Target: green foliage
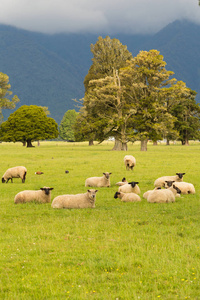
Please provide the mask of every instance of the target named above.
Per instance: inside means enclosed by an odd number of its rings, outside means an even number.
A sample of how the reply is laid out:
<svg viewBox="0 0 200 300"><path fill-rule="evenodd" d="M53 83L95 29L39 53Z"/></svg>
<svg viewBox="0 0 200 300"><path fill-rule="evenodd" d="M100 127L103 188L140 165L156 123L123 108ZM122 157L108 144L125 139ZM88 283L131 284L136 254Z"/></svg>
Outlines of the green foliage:
<svg viewBox="0 0 200 300"><path fill-rule="evenodd" d="M42 108L35 105L28 106L24 105L17 110L9 116L8 120L2 123L1 126L0 137L2 141L11 142L15 142L19 141L23 143L27 142L29 147L32 141L38 140L53 139L57 137L58 133L57 124L54 119L47 117L46 114Z"/></svg>
<svg viewBox="0 0 200 300"><path fill-rule="evenodd" d="M200 184L200 168L199 162L200 143L193 143L188 147L181 146L179 141L176 145L167 146L163 145L154 146L148 143L148 152L141 152L139 144L129 144L129 153L134 155L138 163L133 172L126 171L123 161L124 153L109 151L113 143L107 142L89 148L86 143L55 142L41 142L41 146L30 149L22 147L21 143L10 144L6 143L0 143L1 154L4 159L0 162L2 175L8 167L22 164L28 168L26 183L22 184L19 179L14 179L12 184L1 184L1 191L0 195L1 211L0 226L1 230L0 249L0 290L2 299L77 299L81 300L90 299L100 300L115 299L133 300L138 299L164 299L168 300L181 299L199 299L200 264L199 255L200 236L199 232L200 222L199 200ZM98 188L96 204L95 209L85 209L57 210L51 208L51 203L43 204L30 203L14 205L14 195L23 190L35 190L45 186L53 187L51 201L58 195L84 193L87 189L84 185L86 178L92 176L101 176L104 171L112 172L110 188ZM162 175L173 175L178 171L186 172L183 180L193 183L196 189L196 195L184 195L173 203L161 204L149 204L142 196L145 191L152 189L154 180ZM118 199L114 199L114 195L117 190L116 182L120 181L124 176L130 181L135 180L139 182L142 202L138 203L123 203ZM40 177L34 174L37 170L45 172ZM64 173L67 167L70 173Z"/></svg>
<svg viewBox="0 0 200 300"><path fill-rule="evenodd" d="M78 113L74 110L68 110L64 115L60 125L59 127L59 131L60 137L64 140L69 141L73 141L75 140L74 133L74 129L73 127L76 120L76 118L78 115Z"/></svg>

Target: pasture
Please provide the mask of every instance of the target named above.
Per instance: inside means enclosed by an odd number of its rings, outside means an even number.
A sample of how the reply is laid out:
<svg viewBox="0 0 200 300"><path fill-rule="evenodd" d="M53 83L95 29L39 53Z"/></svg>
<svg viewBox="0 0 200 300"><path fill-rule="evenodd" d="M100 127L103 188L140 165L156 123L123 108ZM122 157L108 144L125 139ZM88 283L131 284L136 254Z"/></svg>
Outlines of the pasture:
<svg viewBox="0 0 200 300"><path fill-rule="evenodd" d="M71 299L76 300L89 299L101 300L170 299L200 299L200 143L192 143L188 146L174 145L162 145L154 146L149 143L147 152L140 152L140 144L130 144L127 152L119 152L111 151L113 145L111 141L89 147L87 143L42 142L39 147L34 142L35 148L24 148L21 143L0 143L1 161L0 165L1 177L9 167L23 165L28 169L26 182L22 184L20 179L13 179L13 183L0 183L0 295L0 299L35 299ZM84 184L87 177L100 176L106 171L111 172L111 188L98 188L96 205L95 209L84 209L58 210L51 208L51 204L14 204L14 196L20 191L27 189L38 189L44 186L53 187L51 200L59 194L84 193L87 189ZM142 198L143 192L153 188L154 179L164 175L175 175L176 172L185 172L184 181L193 183L196 189L196 195L184 195L174 203L164 204L151 204ZM116 183L124 177L129 181L139 181L142 201L138 203L123 203L118 199L113 199L117 188ZM134 171L126 171L123 160L126 153L135 156L137 162ZM35 175L35 171L43 171L44 175ZM67 175L64 170L70 171Z"/></svg>

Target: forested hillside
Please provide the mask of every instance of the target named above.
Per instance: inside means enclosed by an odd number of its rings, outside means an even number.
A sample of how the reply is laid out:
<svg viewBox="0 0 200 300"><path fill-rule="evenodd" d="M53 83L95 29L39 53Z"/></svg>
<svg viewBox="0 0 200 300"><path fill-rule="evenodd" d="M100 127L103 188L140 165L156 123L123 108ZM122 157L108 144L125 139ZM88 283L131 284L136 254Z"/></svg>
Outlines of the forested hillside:
<svg viewBox="0 0 200 300"><path fill-rule="evenodd" d="M86 75L91 64L92 55L90 49L91 43L95 44L99 35L85 34L62 34L48 35L21 30L10 26L0 25L0 71L9 75L12 92L18 95L20 101L17 107L25 104L30 105L30 104L48 106L51 115L59 124L66 110L76 108L73 99L81 99L84 95L84 87L83 82ZM167 63L166 68L175 72L175 77L179 80L183 80L191 88L198 92L197 99L200 103L200 26L184 21L183 22L177 21L169 25L153 36L137 35L116 35L110 37L119 39L122 44L127 46L129 50L135 57L140 50L145 50L156 49L160 51ZM12 111L8 110L7 112L3 112L5 119Z"/></svg>

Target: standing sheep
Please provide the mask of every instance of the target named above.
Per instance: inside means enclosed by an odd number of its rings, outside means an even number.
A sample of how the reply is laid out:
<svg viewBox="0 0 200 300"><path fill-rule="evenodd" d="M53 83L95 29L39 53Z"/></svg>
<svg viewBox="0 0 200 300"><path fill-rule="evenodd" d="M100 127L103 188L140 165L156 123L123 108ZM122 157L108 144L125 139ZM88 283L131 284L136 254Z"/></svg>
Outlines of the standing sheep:
<svg viewBox="0 0 200 300"><path fill-rule="evenodd" d="M78 194L74 194L76 195L70 194L62 195L55 197L52 203L52 208L69 208L67 209L74 208L93 208L95 207L96 193L99 190L89 189L86 193Z"/></svg>
<svg viewBox="0 0 200 300"><path fill-rule="evenodd" d="M169 181L165 181L165 187L171 187L173 184L181 190L181 194L195 194L195 189L193 184L192 183L182 182Z"/></svg>
<svg viewBox="0 0 200 300"><path fill-rule="evenodd" d="M140 194L140 190L139 185L138 187L139 182L135 182L133 181L121 186L118 188L118 192L131 193L133 193Z"/></svg>
<svg viewBox="0 0 200 300"><path fill-rule="evenodd" d="M165 185L165 181L172 181L179 182L183 181L183 175L185 175L185 173L176 173L176 175L172 176L164 176L159 178L155 180L154 185L156 187L164 187Z"/></svg>
<svg viewBox="0 0 200 300"><path fill-rule="evenodd" d="M16 195L14 199L14 203L16 204L21 203L31 202L46 203L50 203L51 199L51 196L50 191L54 189L53 188L47 187L42 187L44 188L40 188L40 190L26 190L22 191L17 194Z"/></svg>
<svg viewBox="0 0 200 300"><path fill-rule="evenodd" d="M91 177L86 179L85 184L86 187L110 187L110 175L113 173L105 172L102 177Z"/></svg>
<svg viewBox="0 0 200 300"><path fill-rule="evenodd" d="M133 170L133 168L134 168L136 164L136 160L135 157L134 157L131 155L126 155L124 158L124 162L126 169L127 170L131 170L129 169Z"/></svg>
<svg viewBox="0 0 200 300"><path fill-rule="evenodd" d="M15 167L7 169L7 170L2 177L2 183L7 183L10 179L13 184L13 178L20 178L22 179L22 183L26 183L25 182L27 171L27 169L23 166L19 166Z"/></svg>
<svg viewBox="0 0 200 300"><path fill-rule="evenodd" d="M136 202L141 201L140 195L139 197L138 195L134 193L130 193L116 192L114 196L115 199L120 198L122 202Z"/></svg>

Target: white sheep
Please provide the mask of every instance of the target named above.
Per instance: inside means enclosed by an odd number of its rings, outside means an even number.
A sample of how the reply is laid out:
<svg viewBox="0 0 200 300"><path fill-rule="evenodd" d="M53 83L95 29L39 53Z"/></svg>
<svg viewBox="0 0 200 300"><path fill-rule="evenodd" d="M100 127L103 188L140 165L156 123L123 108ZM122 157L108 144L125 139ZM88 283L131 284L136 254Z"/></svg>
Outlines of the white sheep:
<svg viewBox="0 0 200 300"><path fill-rule="evenodd" d="M121 186L118 188L118 192L131 193L133 193L140 194L140 190L139 185L138 187L139 182L135 182L133 181Z"/></svg>
<svg viewBox="0 0 200 300"><path fill-rule="evenodd" d="M14 199L14 203L16 204L21 203L31 202L46 203L50 203L51 199L51 195L50 191L54 189L53 188L47 187L42 187L44 188L40 188L40 190L26 190L22 191L17 194L16 195Z"/></svg>
<svg viewBox="0 0 200 300"><path fill-rule="evenodd" d="M176 175L172 176L164 176L159 178L155 180L154 185L156 187L164 187L165 185L165 181L172 181L179 182L183 181L183 175L185 175L185 173L176 173Z"/></svg>
<svg viewBox="0 0 200 300"><path fill-rule="evenodd" d="M131 155L125 155L124 159L124 163L127 170L131 170L129 169L133 170L133 169L136 165L136 161L135 157L134 157Z"/></svg>
<svg viewBox="0 0 200 300"><path fill-rule="evenodd" d="M96 193L98 190L91 189L86 192L87 193L78 194L72 195L74 194L67 194L58 196L53 199L52 204L51 206L54 208L69 208L67 209L74 208L93 208L95 207Z"/></svg>
<svg viewBox="0 0 200 300"><path fill-rule="evenodd" d="M115 199L119 198L119 200L120 198L122 202L136 202L141 201L140 195L139 197L138 195L134 193L130 193L116 192L114 196Z"/></svg>
<svg viewBox="0 0 200 300"><path fill-rule="evenodd" d="M175 202L175 195L176 197L177 193L180 193L180 191L174 184L172 187L165 189L155 189L150 192L147 196L147 201L151 203L164 203Z"/></svg>
<svg viewBox="0 0 200 300"><path fill-rule="evenodd" d="M121 179L123 180L121 181L116 183L117 186L121 186L127 183L128 183L128 182L125 177Z"/></svg>
<svg viewBox="0 0 200 300"><path fill-rule="evenodd" d="M153 190L149 190L147 191L143 194L143 198L147 199L148 195L153 191L158 189L162 189L159 187L154 188Z"/></svg>
<svg viewBox="0 0 200 300"><path fill-rule="evenodd" d="M181 190L181 194L195 194L195 189L193 184L192 183L182 182L166 181L165 183L165 187L171 187L172 185L173 184Z"/></svg>
<svg viewBox="0 0 200 300"><path fill-rule="evenodd" d="M86 179L85 184L86 187L110 187L110 175L113 173L105 172L104 172L102 177L91 177Z"/></svg>
<svg viewBox="0 0 200 300"><path fill-rule="evenodd" d="M27 170L24 166L17 166L15 167L14 167L7 169L3 176L2 177L2 183L7 183L10 179L12 183L13 182L13 178L20 178L22 179L22 183L24 183L26 178Z"/></svg>

